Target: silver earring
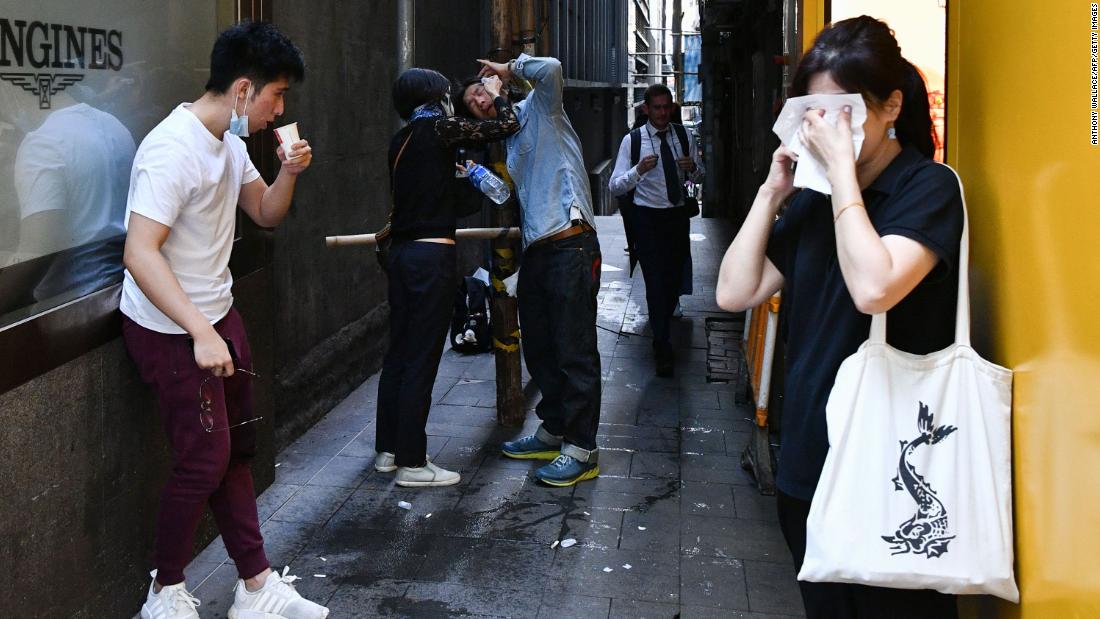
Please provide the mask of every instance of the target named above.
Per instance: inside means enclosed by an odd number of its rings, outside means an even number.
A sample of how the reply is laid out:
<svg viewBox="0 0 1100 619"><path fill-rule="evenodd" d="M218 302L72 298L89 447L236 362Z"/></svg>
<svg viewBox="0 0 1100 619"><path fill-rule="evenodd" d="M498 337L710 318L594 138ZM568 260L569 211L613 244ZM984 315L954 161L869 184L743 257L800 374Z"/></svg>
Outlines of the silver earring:
<svg viewBox="0 0 1100 619"><path fill-rule="evenodd" d="M892 126L887 129L887 138L890 140L896 140L896 131L895 127Z"/></svg>

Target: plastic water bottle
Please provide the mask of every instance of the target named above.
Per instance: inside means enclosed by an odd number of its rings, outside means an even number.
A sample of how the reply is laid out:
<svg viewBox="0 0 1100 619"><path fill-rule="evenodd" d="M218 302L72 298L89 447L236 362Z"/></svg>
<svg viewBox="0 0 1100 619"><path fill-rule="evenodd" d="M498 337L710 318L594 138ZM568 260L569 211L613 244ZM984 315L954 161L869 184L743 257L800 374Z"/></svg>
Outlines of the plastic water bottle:
<svg viewBox="0 0 1100 619"><path fill-rule="evenodd" d="M481 191L494 202L499 205L504 203L510 196L510 190L505 182L490 171L485 167L479 164L474 163L468 166L469 178L473 185Z"/></svg>

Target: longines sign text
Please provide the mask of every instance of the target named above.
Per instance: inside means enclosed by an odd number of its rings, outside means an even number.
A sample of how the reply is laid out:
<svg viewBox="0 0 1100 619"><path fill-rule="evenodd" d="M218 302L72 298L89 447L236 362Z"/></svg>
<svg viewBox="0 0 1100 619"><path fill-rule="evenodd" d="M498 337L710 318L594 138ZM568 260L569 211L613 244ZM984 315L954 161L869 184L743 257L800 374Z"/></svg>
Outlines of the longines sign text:
<svg viewBox="0 0 1100 619"><path fill-rule="evenodd" d="M50 109L51 96L86 77L82 70L120 70L123 65L122 34L120 30L107 30L99 28L0 18L0 78L38 96L40 109ZM34 69L37 71L13 71L8 69ZM61 69L61 72L53 72L49 69Z"/></svg>

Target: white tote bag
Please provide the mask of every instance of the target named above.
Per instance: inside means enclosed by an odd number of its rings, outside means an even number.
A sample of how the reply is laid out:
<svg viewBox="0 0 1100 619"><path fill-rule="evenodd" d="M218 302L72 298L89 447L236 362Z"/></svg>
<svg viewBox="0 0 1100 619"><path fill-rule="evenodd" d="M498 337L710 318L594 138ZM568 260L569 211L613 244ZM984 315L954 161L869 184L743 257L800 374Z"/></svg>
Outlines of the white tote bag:
<svg viewBox="0 0 1100 619"><path fill-rule="evenodd" d="M982 359L970 346L968 267L969 241L964 199L964 222L959 260L959 283L955 343L943 350L922 357L897 350L886 344L886 314L873 315L870 338L841 365L826 407L829 450L807 520L807 552L798 578L803 581L854 583L906 589L934 589L946 593L969 594L988 593L1017 603L1019 595L1013 576L1010 439L1011 371Z"/></svg>

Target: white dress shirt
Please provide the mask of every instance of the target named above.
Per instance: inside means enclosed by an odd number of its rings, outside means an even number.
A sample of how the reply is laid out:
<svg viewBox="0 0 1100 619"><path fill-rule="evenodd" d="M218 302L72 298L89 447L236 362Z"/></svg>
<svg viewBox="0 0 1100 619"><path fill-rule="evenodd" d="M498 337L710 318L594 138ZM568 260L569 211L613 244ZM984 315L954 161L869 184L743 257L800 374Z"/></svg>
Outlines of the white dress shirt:
<svg viewBox="0 0 1100 619"><path fill-rule="evenodd" d="M622 140L609 185L610 192L617 197L635 189L634 203L641 206L656 208L673 208L681 204L670 204L668 199L663 164L660 159L661 139L653 125L648 122L641 128L641 145L639 161L649 155L656 155L658 159L655 167L645 174L639 173L637 165L631 166L630 160L631 148L630 132ZM687 132L692 157L696 167L694 173L685 173L676 166L678 177L682 180L691 180L696 183L702 178L704 170L698 151L691 146L692 136ZM670 123L667 127L667 139L674 158L682 158L685 154L677 132Z"/></svg>

